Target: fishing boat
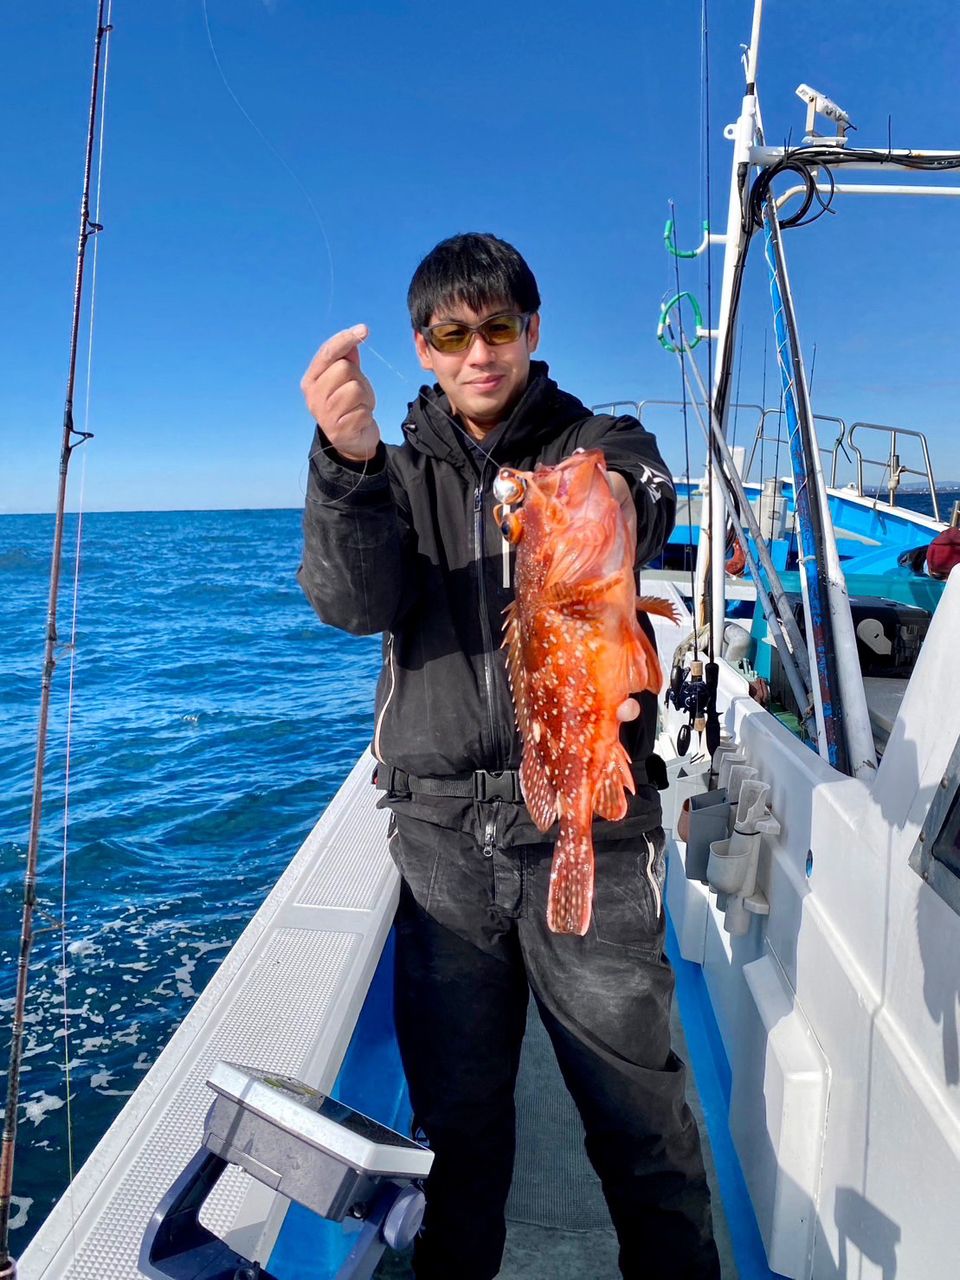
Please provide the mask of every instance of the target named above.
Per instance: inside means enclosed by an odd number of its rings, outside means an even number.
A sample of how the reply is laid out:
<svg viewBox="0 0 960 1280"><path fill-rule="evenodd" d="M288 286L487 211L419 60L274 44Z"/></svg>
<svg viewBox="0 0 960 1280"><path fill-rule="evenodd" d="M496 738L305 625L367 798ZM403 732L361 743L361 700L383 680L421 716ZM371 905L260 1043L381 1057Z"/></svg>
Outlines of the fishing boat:
<svg viewBox="0 0 960 1280"><path fill-rule="evenodd" d="M669 666L657 748L666 766L668 951L677 975L678 1030L707 1151L726 1280L829 1280L882 1275L887 1280L953 1280L960 1252L954 1189L960 1184L960 858L960 685L952 670L960 580L923 571L952 525L898 502L904 477L917 470L936 502L936 477L920 433L815 415L806 378L781 233L820 203L857 194L836 176L844 168L871 171L870 195L914 168L935 175L960 168L960 153L850 147L843 110L805 85L806 137L792 148L766 145L757 95L762 0L756 0L741 114L726 134L733 147L728 219L722 236L707 231L700 252L723 246L724 266L718 321L683 326L681 290L661 308L660 337L681 364L684 416L703 428L708 460L703 477L677 476L680 520L662 560L645 575L645 586L675 603L682 627L655 619L659 649ZM415 1232L429 1153L408 1137L411 1117L390 1018L391 924L399 887L365 754L20 1260L23 1280L161 1277L354 1278L405 1274L401 1255ZM616 1246L543 1030L531 1016L518 1085L518 1159L503 1277L614 1276ZM783 402L755 408L754 455L783 416L791 474L761 474L726 444L742 266L751 242L762 243L768 262ZM694 361L699 339L717 354L708 391ZM637 403L644 421L676 406ZM823 425L831 431L830 467L822 466ZM920 462L905 462L904 441L918 448ZM880 438L880 473L868 473Z"/></svg>

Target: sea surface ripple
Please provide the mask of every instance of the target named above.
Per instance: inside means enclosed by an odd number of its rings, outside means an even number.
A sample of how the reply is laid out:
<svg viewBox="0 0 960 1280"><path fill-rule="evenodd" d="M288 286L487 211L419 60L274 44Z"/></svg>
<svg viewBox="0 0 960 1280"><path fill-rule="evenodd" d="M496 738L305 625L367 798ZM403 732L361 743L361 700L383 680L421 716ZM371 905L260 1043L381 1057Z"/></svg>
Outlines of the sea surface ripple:
<svg viewBox="0 0 960 1280"><path fill-rule="evenodd" d="M67 710L76 518L68 519L43 809L37 932L32 950L15 1181L13 1252L20 1253L68 1183L67 1062L72 1102L72 1159L76 1171L122 1106L295 852L371 736L373 689L379 662L379 638L351 638L319 623L294 578L302 550L298 510L86 514L80 566L69 783L66 913L61 906ZM0 1006L4 1079L18 950L54 518L37 515L0 518L0 579L4 616L0 642ZM68 1019L64 1023L60 920L66 920Z"/></svg>

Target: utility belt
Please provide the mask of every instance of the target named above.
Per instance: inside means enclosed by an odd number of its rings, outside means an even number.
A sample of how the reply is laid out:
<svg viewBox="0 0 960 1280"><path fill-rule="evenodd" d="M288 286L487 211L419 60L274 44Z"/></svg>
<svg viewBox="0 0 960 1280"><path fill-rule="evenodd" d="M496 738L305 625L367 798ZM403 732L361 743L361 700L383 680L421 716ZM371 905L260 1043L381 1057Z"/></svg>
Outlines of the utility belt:
<svg viewBox="0 0 960 1280"><path fill-rule="evenodd" d="M390 765L378 764L373 775L374 785L381 790L394 793L470 799L476 801L504 800L515 803L523 802L518 771L509 769L497 772L483 770L443 777L417 777Z"/></svg>

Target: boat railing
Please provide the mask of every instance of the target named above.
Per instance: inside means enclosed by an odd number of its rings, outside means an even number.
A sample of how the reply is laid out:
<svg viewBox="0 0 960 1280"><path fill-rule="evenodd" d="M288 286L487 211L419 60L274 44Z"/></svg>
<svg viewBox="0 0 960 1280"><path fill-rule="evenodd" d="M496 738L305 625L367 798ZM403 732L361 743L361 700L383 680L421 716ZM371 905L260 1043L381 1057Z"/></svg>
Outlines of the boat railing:
<svg viewBox="0 0 960 1280"><path fill-rule="evenodd" d="M663 408L681 411L686 407L684 401L672 399L647 398L639 401L629 400L616 400L593 405L591 411L595 413L606 413L616 415L622 412L631 414L643 420L643 415L648 408ZM735 425L738 412L751 411L756 414L758 423L762 421L763 409L759 404L744 402L735 402L730 405L730 414ZM697 439L701 438L698 424ZM692 409L690 418L695 418Z"/></svg>
<svg viewBox="0 0 960 1280"><path fill-rule="evenodd" d="M934 518L941 520L928 444L924 433L915 430L859 421L848 427L842 416L814 414L815 424L831 424L837 429L833 444L820 446L820 452L829 462L829 487L837 488L840 466L844 461L852 468L854 476L853 487L859 497L874 496L866 494L864 486L864 467L871 466L883 468L877 489L882 488L885 475L890 505L896 505L896 493L904 476L913 475L925 478L930 488ZM775 435L767 426L769 417L782 418L782 408L764 407L754 403L735 403L730 406L731 414L749 410L756 414L756 431L743 468L743 481L749 482L759 449L766 443L786 444L779 422ZM680 400L648 398L640 401L626 399L609 401L592 406L593 413L629 413L641 419L648 408L684 409ZM889 456L885 459L867 457L853 439L857 430L885 433L890 437ZM923 469L906 466L901 462L898 447L898 437L912 437L919 440L923 458Z"/></svg>
<svg viewBox="0 0 960 1280"><path fill-rule="evenodd" d="M923 432L880 424L859 421L852 424L847 435L847 442L856 459L857 489L860 496L864 496L864 465L876 466L882 468L880 481L876 487L878 492L883 485L885 476L890 505L896 505L896 495L904 476L913 475L925 478L929 487L935 520L941 521L936 486L927 441ZM889 454L887 458L867 458L852 437L858 432L872 431L887 435L889 439ZM901 462L898 447L898 437L910 437L919 440L923 459L923 470L907 466Z"/></svg>
<svg viewBox="0 0 960 1280"><path fill-rule="evenodd" d="M839 462L842 457L852 465L853 461L845 446L848 436L846 425L842 418L831 415L814 414L815 423L831 423L839 429L832 446L820 446L819 452L830 459L830 487L836 487ZM765 430L768 417L772 415L781 418L784 411L780 408L765 408L762 412L756 436L745 468L744 479L749 479L758 447L767 442L783 444L787 444L785 436L781 434L779 421L776 436Z"/></svg>
<svg viewBox="0 0 960 1280"><path fill-rule="evenodd" d="M765 442L785 444L785 438L778 429L776 436L765 429L769 416L782 416L782 408L765 407L751 402L733 402L729 408L735 422L739 411L752 411L756 416L756 429L743 470L743 481L749 482L758 449ZM853 467L855 463L845 446L846 424L842 418L830 415L814 414L816 422L832 423L840 429L832 446L821 448L821 453L830 458L830 485L835 488L841 456ZM592 412L617 413L625 410L641 418L648 407L682 409L685 405L679 400L649 398L640 401L626 400L617 400L592 406Z"/></svg>

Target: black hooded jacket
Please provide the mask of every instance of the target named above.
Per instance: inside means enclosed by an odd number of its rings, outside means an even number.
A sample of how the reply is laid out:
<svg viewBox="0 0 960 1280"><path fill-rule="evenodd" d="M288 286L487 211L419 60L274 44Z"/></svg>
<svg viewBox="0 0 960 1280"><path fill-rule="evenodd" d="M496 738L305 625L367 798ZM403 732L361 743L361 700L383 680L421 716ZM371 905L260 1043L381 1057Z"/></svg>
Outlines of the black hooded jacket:
<svg viewBox="0 0 960 1280"><path fill-rule="evenodd" d="M384 663L377 690L373 752L380 761L418 777L447 778L476 770L519 769L521 750L501 649L503 608L512 600L513 587L504 585L504 543L492 516L492 485L500 465L531 470L537 462L555 464L578 448L600 447L610 469L626 477L638 510L638 567L658 554L673 527L676 502L674 487L654 440L635 417L596 415L550 380L546 364L532 361L528 387L491 445L492 461L466 443L440 387L423 388L403 424L405 443L383 447L366 467L344 463L318 427L311 455L304 521L305 547L298 580L323 622L355 634L384 633ZM597 838L607 829L621 836L656 826L660 818L658 794L647 782L643 763L650 753L656 727L656 697L642 696L642 716L621 731L639 785L626 819L615 824L597 820ZM450 829L489 830L490 816L473 800L398 794L389 798L391 806ZM555 832L540 835L522 804L493 801L497 840L504 845L554 839ZM513 580L512 548L507 566Z"/></svg>

